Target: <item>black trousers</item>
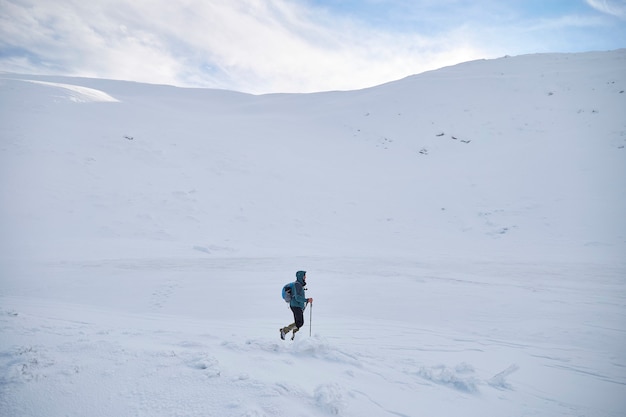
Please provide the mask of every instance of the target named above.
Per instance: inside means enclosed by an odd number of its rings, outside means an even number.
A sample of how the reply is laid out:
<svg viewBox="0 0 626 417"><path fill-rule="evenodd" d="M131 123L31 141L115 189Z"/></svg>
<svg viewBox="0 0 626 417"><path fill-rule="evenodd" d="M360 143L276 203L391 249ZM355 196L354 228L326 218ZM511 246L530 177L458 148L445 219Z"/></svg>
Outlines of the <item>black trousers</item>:
<svg viewBox="0 0 626 417"><path fill-rule="evenodd" d="M291 309L293 313L295 324L298 329L303 326L304 322L303 309L298 307L293 307L292 305Z"/></svg>

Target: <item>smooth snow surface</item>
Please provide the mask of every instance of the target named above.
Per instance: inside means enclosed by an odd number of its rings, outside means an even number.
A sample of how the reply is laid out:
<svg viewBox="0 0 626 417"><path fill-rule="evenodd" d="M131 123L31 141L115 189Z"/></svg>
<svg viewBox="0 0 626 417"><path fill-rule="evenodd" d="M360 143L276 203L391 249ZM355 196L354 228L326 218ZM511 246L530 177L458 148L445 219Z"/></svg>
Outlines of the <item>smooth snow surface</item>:
<svg viewBox="0 0 626 417"><path fill-rule="evenodd" d="M626 50L598 53L533 55L465 63L360 91L256 96L227 91L190 89L103 80L0 74L0 416L214 416L219 417L384 416L562 416L617 417L626 413ZM278 329L292 320L279 292L300 268L308 271L308 295L316 300L294 342L280 340Z"/></svg>

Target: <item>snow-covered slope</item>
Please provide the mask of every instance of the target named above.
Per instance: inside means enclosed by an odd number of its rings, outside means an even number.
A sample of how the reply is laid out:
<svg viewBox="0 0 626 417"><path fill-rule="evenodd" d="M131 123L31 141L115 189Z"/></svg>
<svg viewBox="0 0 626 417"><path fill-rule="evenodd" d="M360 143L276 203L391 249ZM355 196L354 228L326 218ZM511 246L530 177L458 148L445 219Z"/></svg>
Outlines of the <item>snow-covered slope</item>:
<svg viewBox="0 0 626 417"><path fill-rule="evenodd" d="M626 333L625 288L626 220L626 50L599 53L534 55L470 62L359 91L254 96L228 91L188 89L105 80L0 74L0 415L74 415L349 416L552 415L619 416L626 412ZM308 269L315 311L294 343L277 340L277 329L291 317L277 294L298 269Z"/></svg>
<svg viewBox="0 0 626 417"><path fill-rule="evenodd" d="M11 236L22 236L26 244L53 239L73 253L85 241L129 240L177 243L185 250L195 247L218 248L254 254L265 252L284 254L285 245L297 254L384 252L411 254L436 251L442 254L479 249L490 255L500 247L506 255L527 253L577 257L597 246L604 254L620 252L624 245L624 224L616 224L625 211L624 124L624 51L602 54L530 56L467 63L366 90L305 95L252 96L223 91L189 90L115 82L45 78L49 84L34 84L15 77L3 82L3 189L12 190L4 205L3 219L11 218Z"/></svg>
<svg viewBox="0 0 626 417"><path fill-rule="evenodd" d="M298 95L251 96L222 91L188 90L105 81L55 79L43 85L23 81L24 77L3 80L3 139L4 190L11 190L4 204L12 235L63 240L72 254L86 240L121 239L178 243L186 250L194 247L221 248L258 255L260 249L282 255L286 246L297 254L380 253L456 252L479 248L490 255L499 247L507 256L515 252L578 257L592 245L614 253L625 246L624 224L615 224L626 210L624 152L626 129L624 122L624 51L605 54L529 56L468 63L362 91Z"/></svg>

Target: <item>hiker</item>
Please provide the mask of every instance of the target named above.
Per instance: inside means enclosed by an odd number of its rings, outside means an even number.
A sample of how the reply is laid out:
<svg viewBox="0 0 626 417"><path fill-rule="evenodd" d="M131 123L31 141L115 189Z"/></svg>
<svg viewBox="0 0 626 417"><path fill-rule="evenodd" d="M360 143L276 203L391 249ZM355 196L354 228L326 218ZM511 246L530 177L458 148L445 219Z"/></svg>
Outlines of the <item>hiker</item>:
<svg viewBox="0 0 626 417"><path fill-rule="evenodd" d="M294 339L295 335L304 324L304 320L303 311L308 303L313 303L313 298L305 298L306 275L306 271L298 271L296 274L296 281L290 284L292 289L291 298L289 302L290 307L293 313L294 323L280 329L280 336L283 341L286 334L293 330L292 339Z"/></svg>

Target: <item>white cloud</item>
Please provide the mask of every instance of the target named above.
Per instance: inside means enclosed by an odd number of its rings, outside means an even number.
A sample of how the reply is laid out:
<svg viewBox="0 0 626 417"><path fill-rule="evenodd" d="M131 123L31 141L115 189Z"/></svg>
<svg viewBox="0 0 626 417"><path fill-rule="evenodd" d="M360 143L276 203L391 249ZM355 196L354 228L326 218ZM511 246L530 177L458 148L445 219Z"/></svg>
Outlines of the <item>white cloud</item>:
<svg viewBox="0 0 626 417"><path fill-rule="evenodd" d="M626 20L626 1L622 0L586 0L589 5L600 12L608 14Z"/></svg>
<svg viewBox="0 0 626 417"><path fill-rule="evenodd" d="M92 0L88 2L81 0L0 0L0 70L19 72L53 73L133 80L147 82L231 89L256 93L275 92L304 92L339 89L357 89L390 81L427 70L468 60L517 53L510 45L525 42L519 35L526 30L508 23L506 27L483 29L475 3L446 0L445 6L459 9L449 26L440 24L435 31L424 22L441 21L451 13L438 2L425 1L422 5L436 15L422 16L411 1L401 0L395 12L406 10L402 32L387 25L368 26L364 21L346 15L338 16L323 8L313 8L310 1L278 0ZM494 14L505 15L507 9L495 2L489 20L493 21Z"/></svg>
<svg viewBox="0 0 626 417"><path fill-rule="evenodd" d="M21 69L25 72L62 72L66 74L103 77L182 85L197 85L235 89L253 92L290 91L310 91L360 88L392 80L429 69L483 56L482 52L464 42L460 34L450 34L448 38L429 39L416 35L394 35L362 26L349 19L336 17L292 1L226 0L193 0L175 1L165 0L107 1L57 0L53 2L30 2L26 0L2 0L3 15L0 44L4 50L23 50L30 59L26 65L24 59L3 51L0 61L1 69Z"/></svg>

